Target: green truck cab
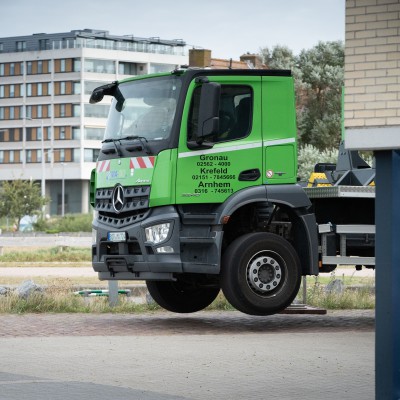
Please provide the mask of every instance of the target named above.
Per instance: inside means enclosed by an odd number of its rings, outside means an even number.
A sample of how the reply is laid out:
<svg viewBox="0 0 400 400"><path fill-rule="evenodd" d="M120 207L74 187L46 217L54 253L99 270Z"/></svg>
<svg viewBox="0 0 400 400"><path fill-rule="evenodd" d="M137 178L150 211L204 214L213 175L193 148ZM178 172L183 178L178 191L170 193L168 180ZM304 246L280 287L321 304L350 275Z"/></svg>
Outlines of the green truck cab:
<svg viewBox="0 0 400 400"><path fill-rule="evenodd" d="M276 313L287 307L297 295L302 275L318 275L318 236L316 220L309 198L297 183L297 149L294 86L290 70L238 70L178 69L170 73L136 77L97 88L92 94L90 103L97 103L106 95L113 96L104 141L91 181L91 203L94 208L92 260L94 269L102 280L144 280L154 301L167 310L183 313L199 311L211 304L221 289L229 302L238 310L253 315L267 315Z"/></svg>

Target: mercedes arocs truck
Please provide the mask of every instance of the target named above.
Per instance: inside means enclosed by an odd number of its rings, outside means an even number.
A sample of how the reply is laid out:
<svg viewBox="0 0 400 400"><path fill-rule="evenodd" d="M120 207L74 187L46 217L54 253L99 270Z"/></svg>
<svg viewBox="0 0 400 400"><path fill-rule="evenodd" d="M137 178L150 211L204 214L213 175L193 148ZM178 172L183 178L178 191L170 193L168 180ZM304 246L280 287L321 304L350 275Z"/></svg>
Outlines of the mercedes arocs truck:
<svg viewBox="0 0 400 400"><path fill-rule="evenodd" d="M99 87L92 92L90 103L98 103L105 96L113 96L104 138L96 167L91 176L91 203L94 208L92 259L94 269L102 280L144 280L152 297L162 308L179 313L195 312L210 305L221 290L231 305L242 312L253 315L270 315L281 311L289 305L298 293L302 276L333 270L339 264L374 266L374 187L369 185L373 178L364 178L363 171L368 168L358 158L342 149L341 157L349 162L349 168L326 171L328 186L305 189L297 183L297 139L294 83L289 70L221 70L181 68L169 73L134 77ZM360 171L362 179L355 173L351 169ZM335 185L339 180L346 185Z"/></svg>

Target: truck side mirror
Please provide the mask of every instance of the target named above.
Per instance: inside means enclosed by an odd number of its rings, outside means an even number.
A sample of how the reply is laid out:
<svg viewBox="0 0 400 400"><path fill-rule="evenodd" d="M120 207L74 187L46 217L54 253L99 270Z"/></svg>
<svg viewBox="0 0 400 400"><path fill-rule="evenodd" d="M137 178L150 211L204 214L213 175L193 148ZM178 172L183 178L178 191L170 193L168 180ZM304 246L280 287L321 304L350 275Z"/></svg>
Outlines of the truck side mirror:
<svg viewBox="0 0 400 400"><path fill-rule="evenodd" d="M95 104L99 102L103 99L104 95L109 95L113 96L118 83L114 82L113 83L104 85L96 88L97 89L94 89L89 100L90 104Z"/></svg>
<svg viewBox="0 0 400 400"><path fill-rule="evenodd" d="M205 138L211 135L218 133L219 127L219 108L221 87L218 83L212 82L207 82L202 85L201 92L199 109L198 126L198 130L196 140L197 143L202 143Z"/></svg>

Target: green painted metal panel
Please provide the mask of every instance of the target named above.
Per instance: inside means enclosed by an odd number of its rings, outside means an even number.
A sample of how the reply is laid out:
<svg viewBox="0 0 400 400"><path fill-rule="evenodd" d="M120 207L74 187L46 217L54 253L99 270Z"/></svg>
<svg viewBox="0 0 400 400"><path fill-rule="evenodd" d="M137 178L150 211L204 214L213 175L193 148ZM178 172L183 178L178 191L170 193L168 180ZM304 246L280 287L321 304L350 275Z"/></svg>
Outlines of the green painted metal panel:
<svg viewBox="0 0 400 400"><path fill-rule="evenodd" d="M175 192L176 170L177 149L173 149L171 150L165 150L159 153L157 157L152 182L150 197L150 205L151 207L164 205L175 204Z"/></svg>
<svg viewBox="0 0 400 400"><path fill-rule="evenodd" d="M98 161L96 167L96 188L106 188L113 187L118 183L124 186L150 185L152 182L155 164L157 156L147 156L145 157L131 157L108 160Z"/></svg>
<svg viewBox="0 0 400 400"><path fill-rule="evenodd" d="M253 181L239 181L240 172L257 168L260 172L262 167L261 115L259 111L261 107L261 77L243 76L210 76L208 80L228 85L246 85L251 87L253 95L253 107L252 124L250 134L243 138L216 143L211 149L204 150L190 150L187 146L187 135L188 118L192 94L196 85L193 81L189 88L184 110L180 134L177 165L176 204L201 203L218 203L223 202L234 193L245 188L262 184L261 177Z"/></svg>
<svg viewBox="0 0 400 400"><path fill-rule="evenodd" d="M296 183L297 179L297 137L294 90L292 78L282 77L262 77L262 108L259 109L262 116L262 127L264 154L264 182L267 184L285 184Z"/></svg>

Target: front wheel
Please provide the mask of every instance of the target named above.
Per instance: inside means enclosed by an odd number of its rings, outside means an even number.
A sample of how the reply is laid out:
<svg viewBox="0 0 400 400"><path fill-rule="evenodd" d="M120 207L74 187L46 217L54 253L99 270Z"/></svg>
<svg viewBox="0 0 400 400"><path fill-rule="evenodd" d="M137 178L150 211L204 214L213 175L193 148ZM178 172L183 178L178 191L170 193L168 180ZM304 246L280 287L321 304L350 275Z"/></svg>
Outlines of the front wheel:
<svg viewBox="0 0 400 400"><path fill-rule="evenodd" d="M299 258L293 246L285 239L277 235L269 233L250 233L242 236L233 241L225 251L222 262L221 279L221 286L226 299L239 311L252 315L270 315L281 311L291 304L298 292L301 281L301 268Z"/></svg>
<svg viewBox="0 0 400 400"><path fill-rule="evenodd" d="M197 279L192 277L188 278L183 276L172 282L170 281L148 281L146 282L148 290L155 302L163 308L169 311L177 313L190 313L202 310L208 306L214 301L218 294L220 289L214 285L207 284L207 281L202 282L201 275Z"/></svg>

